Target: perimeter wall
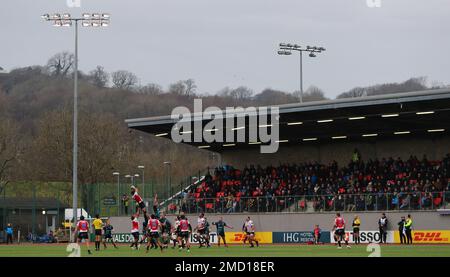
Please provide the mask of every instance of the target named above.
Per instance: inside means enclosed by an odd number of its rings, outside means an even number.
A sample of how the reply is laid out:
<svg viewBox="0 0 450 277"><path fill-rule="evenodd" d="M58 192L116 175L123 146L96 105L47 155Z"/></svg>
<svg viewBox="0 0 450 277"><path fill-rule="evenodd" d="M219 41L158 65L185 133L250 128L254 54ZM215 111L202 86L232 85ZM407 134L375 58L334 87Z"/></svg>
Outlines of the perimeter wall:
<svg viewBox="0 0 450 277"><path fill-rule="evenodd" d="M240 214L206 214L207 219L211 223L222 217L227 224L233 227L233 229L226 229L227 240L231 243L241 243L243 239L243 235L241 229L246 217L250 216L254 223L257 231L257 239L264 243L305 243L313 240L312 231L315 225L318 224L322 231L322 241L325 243L333 242L333 236L331 231L333 224L335 213L287 213L259 214L242 213ZM450 215L441 215L435 211L422 211L420 212L410 212L413 220L414 239L416 243L450 243ZM361 230L362 242L379 241L380 237L378 233L378 220L381 216L381 212L366 212L358 214L361 220ZM399 242L398 228L397 224L400 220L401 216L407 216L409 212L385 212L388 219L388 237L387 241L390 243ZM130 232L131 222L129 217L111 217L111 223L114 227L114 233L120 234L121 238L117 241L127 241L131 239ZM341 214L347 222L347 236L352 243L351 223L355 213L341 212ZM187 215L188 218L193 228L197 225L197 215ZM174 215L169 215L168 217L172 224L175 220ZM214 233L211 241L215 243L217 239ZM215 231L215 227L211 226L211 233ZM142 215L140 220L142 223Z"/></svg>

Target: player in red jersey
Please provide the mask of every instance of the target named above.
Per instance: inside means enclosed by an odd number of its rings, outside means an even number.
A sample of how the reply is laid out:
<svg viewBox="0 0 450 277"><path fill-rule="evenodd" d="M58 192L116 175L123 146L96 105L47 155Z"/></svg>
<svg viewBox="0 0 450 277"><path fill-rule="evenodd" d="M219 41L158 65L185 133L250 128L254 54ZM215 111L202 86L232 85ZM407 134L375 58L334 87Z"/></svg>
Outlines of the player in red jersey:
<svg viewBox="0 0 450 277"><path fill-rule="evenodd" d="M341 249L341 241L344 240L347 247L347 248L351 248L350 247L348 243L348 240L345 239L345 222L344 218L341 217L340 213L337 213L334 222L333 230L334 232L335 238L338 242L338 249Z"/></svg>
<svg viewBox="0 0 450 277"><path fill-rule="evenodd" d="M131 193L132 197L136 202L138 206L136 212L137 212L136 217L139 217L140 213L140 211L142 211L144 215L145 218L146 214L146 207L144 202L142 198L138 193L138 189L134 186L131 186Z"/></svg>
<svg viewBox="0 0 450 277"><path fill-rule="evenodd" d="M179 251L181 251L182 250L185 245L187 249L187 252L190 252L190 240L189 242L190 233L192 232L192 228L189 222L185 216L186 215L182 215L180 219L179 226L178 225L179 233L178 241L179 243Z"/></svg>
<svg viewBox="0 0 450 277"><path fill-rule="evenodd" d="M138 249L140 245L139 242L139 233L140 235L139 228L139 222L136 216L134 215L131 216L131 220L132 226L131 233L133 237L133 243L129 246L133 249Z"/></svg>
<svg viewBox="0 0 450 277"><path fill-rule="evenodd" d="M149 251L150 246L153 240L153 242L156 246L160 248L161 252L163 251L163 248L159 240L160 234L161 224L154 214L152 214L149 220L147 225L148 239L146 253L150 252Z"/></svg>
<svg viewBox="0 0 450 277"><path fill-rule="evenodd" d="M316 244L316 245L320 243L321 234L321 230L319 226L320 225L315 225L314 232L313 230L314 238L314 244Z"/></svg>
<svg viewBox="0 0 450 277"><path fill-rule="evenodd" d="M76 227L77 237L76 243L81 243L83 240L84 239L86 243L86 245L88 249L88 253L91 254L89 242L89 223L85 220L84 216L81 215Z"/></svg>

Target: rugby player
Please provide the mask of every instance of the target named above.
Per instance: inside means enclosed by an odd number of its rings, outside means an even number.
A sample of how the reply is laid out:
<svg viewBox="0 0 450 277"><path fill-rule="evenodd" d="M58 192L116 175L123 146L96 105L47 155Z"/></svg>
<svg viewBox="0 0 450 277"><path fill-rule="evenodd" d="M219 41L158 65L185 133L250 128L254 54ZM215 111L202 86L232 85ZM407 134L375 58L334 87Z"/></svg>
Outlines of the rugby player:
<svg viewBox="0 0 450 277"><path fill-rule="evenodd" d="M320 225L315 225L314 232L313 230L314 238L314 242L316 245L320 243L321 231L320 227L318 226Z"/></svg>
<svg viewBox="0 0 450 277"><path fill-rule="evenodd" d="M181 216L177 216L175 220L174 226L173 226L171 231L172 233L172 234L171 238L173 242L173 245L172 249L176 247L176 245L178 242L178 238L180 237L179 233L180 217Z"/></svg>
<svg viewBox="0 0 450 277"><path fill-rule="evenodd" d="M102 233L103 221L100 219L99 214L96 214L92 226L94 227L95 237L95 251L100 251L100 247L102 238Z"/></svg>
<svg viewBox="0 0 450 277"><path fill-rule="evenodd" d="M150 252L149 251L150 245L152 242L158 246L160 249L162 253L163 249L163 248L159 241L159 233L161 228L161 224L154 214L152 214L148 223L147 227L149 234L149 241L148 241L146 253Z"/></svg>
<svg viewBox="0 0 450 277"><path fill-rule="evenodd" d="M209 245L209 241L207 236L206 233L206 218L204 217L204 213L201 213L198 218L197 222L197 226L194 231L197 231L197 238L199 242L199 248L203 247L204 242L206 242L207 245Z"/></svg>
<svg viewBox="0 0 450 277"><path fill-rule="evenodd" d="M139 217L140 213L140 211L142 211L144 215L145 218L146 214L146 207L144 202L142 198L138 193L138 191L136 187L135 186L131 186L131 193L132 197L136 202L138 206L137 205L136 212L136 217Z"/></svg>
<svg viewBox="0 0 450 277"><path fill-rule="evenodd" d="M104 238L103 242L104 248L105 249L107 248L106 243L106 242L111 241L111 242L116 250L118 248L113 239L112 234L113 227L110 223L110 221L108 218L105 225L103 228Z"/></svg>
<svg viewBox="0 0 450 277"><path fill-rule="evenodd" d="M205 216L205 234L207 246L207 248L211 247L210 242L210 226L209 222Z"/></svg>
<svg viewBox="0 0 450 277"><path fill-rule="evenodd" d="M228 225L223 221L223 217L220 217L218 222L212 222L212 225L215 225L217 230L218 242L218 247L220 247L220 242L222 238L225 247L228 247L226 242L225 233L225 227L230 228L228 229L233 229L233 227L229 225Z"/></svg>
<svg viewBox="0 0 450 277"><path fill-rule="evenodd" d="M160 212L158 200L157 195L156 193L153 200L153 211L157 219L161 218L160 217Z"/></svg>
<svg viewBox="0 0 450 277"><path fill-rule="evenodd" d="M336 240L337 238L338 245L338 249L341 249L341 241L344 240L347 247L347 248L351 248L350 247L348 243L348 240L345 239L345 221L340 215L340 213L337 213L334 222L333 229L335 237Z"/></svg>
<svg viewBox="0 0 450 277"><path fill-rule="evenodd" d="M165 213L162 213L160 218L159 220L161 224L161 236L162 240L163 248L168 248L168 245L170 241L170 235L172 228L172 226L170 222L166 217Z"/></svg>
<svg viewBox="0 0 450 277"><path fill-rule="evenodd" d="M131 220L132 226L131 233L133 237L133 242L130 246L130 248L138 250L139 246L140 248L139 239L139 233L140 235L139 228L139 222L136 216L134 215L131 216Z"/></svg>
<svg viewBox="0 0 450 277"><path fill-rule="evenodd" d="M142 224L142 232L143 236L140 241L139 244L141 244L145 242L146 240L149 241L151 240L148 237L147 227L149 219L148 215L146 214L144 214L144 220ZM153 249L153 245L152 243L152 247Z"/></svg>
<svg viewBox="0 0 450 277"><path fill-rule="evenodd" d="M178 239L179 247L179 251L181 251L186 245L187 251L188 252L190 252L190 243L189 238L191 231L192 233L192 229L191 225L185 216L186 215L182 215L180 219L179 227L179 235Z"/></svg>
<svg viewBox="0 0 450 277"><path fill-rule="evenodd" d="M90 254L92 254L90 250L89 237L88 238L89 228L89 224L81 214L79 222L77 224L76 230L78 235L77 238L77 243L81 243L83 240L84 239L85 240L89 255Z"/></svg>
<svg viewBox="0 0 450 277"><path fill-rule="evenodd" d="M248 217L244 222L242 227L242 231L244 234L243 243L245 247L246 242L248 239L246 231L246 223L248 219Z"/></svg>
<svg viewBox="0 0 450 277"><path fill-rule="evenodd" d="M253 222L250 218L251 217L247 217L245 222L243 226L243 230L245 233L244 242L244 246L247 239L248 240L250 245L250 247L254 247L253 241L254 242L255 242L257 246L258 247L259 247L259 243L255 238L255 231L256 229Z"/></svg>

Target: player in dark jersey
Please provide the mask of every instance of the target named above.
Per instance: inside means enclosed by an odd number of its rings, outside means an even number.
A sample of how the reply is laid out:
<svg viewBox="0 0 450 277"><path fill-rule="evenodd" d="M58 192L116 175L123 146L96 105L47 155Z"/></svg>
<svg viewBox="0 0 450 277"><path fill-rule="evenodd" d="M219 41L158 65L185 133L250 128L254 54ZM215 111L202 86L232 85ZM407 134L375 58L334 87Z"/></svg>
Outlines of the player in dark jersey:
<svg viewBox="0 0 450 277"><path fill-rule="evenodd" d="M160 217L160 212L158 198L156 193L153 200L153 212L155 215L158 220Z"/></svg>
<svg viewBox="0 0 450 277"><path fill-rule="evenodd" d="M104 249L108 248L107 247L106 242L111 242L115 249L117 249L118 248L113 239L112 234L113 227L110 223L110 222L109 218L106 222L105 226L103 228L103 233L104 239L103 241Z"/></svg>
<svg viewBox="0 0 450 277"><path fill-rule="evenodd" d="M205 236L206 240L207 248L211 247L210 242L210 226L209 222L205 216Z"/></svg>
<svg viewBox="0 0 450 277"><path fill-rule="evenodd" d="M142 224L142 232L143 236L140 241L139 244L143 244L147 239L147 241L150 240L149 235L148 237L147 227L149 219L149 218L146 212L144 215L144 220ZM153 244L152 247L153 249Z"/></svg>
<svg viewBox="0 0 450 277"><path fill-rule="evenodd" d="M159 220L161 224L161 237L163 248L168 248L168 245L170 241L170 236L172 228L172 226L170 222L166 217L165 213L162 213L160 218Z"/></svg>
<svg viewBox="0 0 450 277"><path fill-rule="evenodd" d="M217 230L218 242L218 247L220 247L220 242L222 238L225 247L228 247L226 242L225 233L225 227L230 228L228 229L233 229L233 227L229 225L228 225L223 221L223 217L220 217L218 222L212 222L212 225L215 225Z"/></svg>

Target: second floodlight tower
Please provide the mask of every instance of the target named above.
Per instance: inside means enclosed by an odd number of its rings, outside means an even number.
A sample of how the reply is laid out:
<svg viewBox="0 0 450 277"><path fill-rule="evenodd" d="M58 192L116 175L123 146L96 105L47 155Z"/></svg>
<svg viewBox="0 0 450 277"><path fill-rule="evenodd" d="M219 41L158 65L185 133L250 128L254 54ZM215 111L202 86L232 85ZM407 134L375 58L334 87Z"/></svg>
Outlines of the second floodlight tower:
<svg viewBox="0 0 450 277"><path fill-rule="evenodd" d="M292 51L298 51L300 54L300 87L299 100L301 104L303 101L303 64L302 66L303 60L303 52L307 52L309 53L309 57L316 57L316 53L322 53L320 52L327 50L323 47L311 46L306 46L306 48L302 48L301 46L297 44L285 43L280 43L279 45L279 49L277 53L280 55L292 55Z"/></svg>

